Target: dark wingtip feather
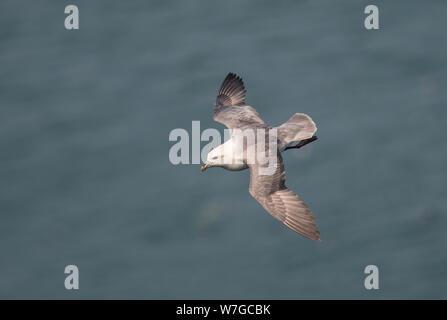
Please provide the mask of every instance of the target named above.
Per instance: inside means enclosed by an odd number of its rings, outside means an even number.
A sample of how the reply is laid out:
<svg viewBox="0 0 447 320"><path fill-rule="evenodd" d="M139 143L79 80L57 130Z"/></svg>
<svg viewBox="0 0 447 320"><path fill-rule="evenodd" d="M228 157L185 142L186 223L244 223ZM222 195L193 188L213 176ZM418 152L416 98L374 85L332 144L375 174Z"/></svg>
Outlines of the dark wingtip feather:
<svg viewBox="0 0 447 320"><path fill-rule="evenodd" d="M245 105L245 96L246 90L242 78L233 73L230 72L226 77L223 82L220 88L216 101L216 106L226 106L241 105Z"/></svg>

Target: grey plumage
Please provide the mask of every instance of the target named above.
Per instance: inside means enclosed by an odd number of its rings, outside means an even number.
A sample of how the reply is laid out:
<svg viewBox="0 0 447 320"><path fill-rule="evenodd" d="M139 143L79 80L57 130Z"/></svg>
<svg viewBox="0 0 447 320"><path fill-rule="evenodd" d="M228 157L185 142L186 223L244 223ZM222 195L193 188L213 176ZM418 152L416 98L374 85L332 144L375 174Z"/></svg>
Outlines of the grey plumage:
<svg viewBox="0 0 447 320"><path fill-rule="evenodd" d="M267 167L269 163L260 164L257 160L254 164L247 163L250 173L250 181L249 192L271 215L299 234L314 240L320 241L320 235L315 223L315 219L309 209L298 196L285 186L285 172L283 160L280 152L290 143L299 140L311 138L316 131L316 125L309 116L302 114L295 114L292 118L281 126L277 127L278 150L273 174L265 175L260 174L260 168ZM265 124L255 109L244 104L246 91L242 79L231 72L225 79L219 91L214 107L214 120L225 125L230 129L255 130L261 128L266 130L266 137L272 127ZM266 153L270 144L266 143Z"/></svg>
<svg viewBox="0 0 447 320"><path fill-rule="evenodd" d="M260 164L249 165L250 171L250 181L249 192L271 215L293 230L308 238L318 241L320 241L320 234L315 224L315 220L311 212L301 199L301 198L285 186L285 170L281 154L277 152L277 167L273 175L259 175L259 168Z"/></svg>
<svg viewBox="0 0 447 320"><path fill-rule="evenodd" d="M277 134L279 142L279 149L282 150L287 146L292 143L296 141L303 140L311 138L316 131L316 125L308 115L299 113L296 113L286 122L277 128Z"/></svg>
<svg viewBox="0 0 447 320"><path fill-rule="evenodd" d="M259 124L265 124L259 116L258 112L254 108L245 105L245 95L246 91L243 82L241 78L232 73L229 73L222 84L215 102L214 109L214 120L225 125L230 129L239 128L244 128L250 125Z"/></svg>
<svg viewBox="0 0 447 320"><path fill-rule="evenodd" d="M233 73L229 73L223 82L218 93L216 100L215 107L220 107L241 105L245 105L245 95L246 91L242 79Z"/></svg>

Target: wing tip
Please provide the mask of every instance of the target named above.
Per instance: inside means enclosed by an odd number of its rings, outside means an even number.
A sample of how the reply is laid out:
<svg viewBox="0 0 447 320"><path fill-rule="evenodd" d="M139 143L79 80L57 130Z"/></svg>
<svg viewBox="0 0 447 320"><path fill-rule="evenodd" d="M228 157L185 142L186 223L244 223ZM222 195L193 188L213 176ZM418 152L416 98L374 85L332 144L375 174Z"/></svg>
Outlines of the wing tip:
<svg viewBox="0 0 447 320"><path fill-rule="evenodd" d="M245 98L246 90L243 81L241 77L234 73L230 72L226 77L223 82L219 90L218 95L216 101L216 105L219 106L245 105Z"/></svg>
<svg viewBox="0 0 447 320"><path fill-rule="evenodd" d="M230 72L229 72L226 77L224 81L227 80L232 80L241 81L243 83L242 77L238 76L236 73Z"/></svg>

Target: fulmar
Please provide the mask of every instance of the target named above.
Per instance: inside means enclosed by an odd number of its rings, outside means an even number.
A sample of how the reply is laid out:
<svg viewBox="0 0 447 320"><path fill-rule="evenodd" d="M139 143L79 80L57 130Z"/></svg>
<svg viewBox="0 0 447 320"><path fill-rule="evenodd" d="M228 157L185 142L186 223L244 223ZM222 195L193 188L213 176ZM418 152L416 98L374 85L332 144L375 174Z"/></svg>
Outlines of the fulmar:
<svg viewBox="0 0 447 320"><path fill-rule="evenodd" d="M249 168L250 172L250 179L249 192L271 215L302 236L315 240L320 242L320 234L315 224L315 219L307 206L298 195L285 186L285 170L281 152L291 149L297 149L317 139L314 134L317 130L315 123L307 114L296 113L286 122L277 128L265 124L255 109L245 103L246 90L242 78L230 72L223 82L218 93L214 106L214 120L223 124L230 129L231 138L208 153L207 160L201 168L202 172L211 167L222 167L228 170L237 171ZM254 146L257 154L264 152L270 157L250 157L255 152L250 151L250 146ZM252 132L254 139L248 139L247 132Z"/></svg>

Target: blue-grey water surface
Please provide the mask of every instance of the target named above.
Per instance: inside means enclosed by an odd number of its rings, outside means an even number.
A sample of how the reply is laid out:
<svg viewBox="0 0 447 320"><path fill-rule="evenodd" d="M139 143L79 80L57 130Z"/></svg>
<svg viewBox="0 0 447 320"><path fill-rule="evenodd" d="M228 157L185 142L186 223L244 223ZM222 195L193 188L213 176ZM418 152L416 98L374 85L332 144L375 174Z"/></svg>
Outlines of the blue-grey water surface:
<svg viewBox="0 0 447 320"><path fill-rule="evenodd" d="M79 1L43 1L3 0L0 9L0 298L57 298L220 299L447 298L447 154L446 27L447 3L443 1L374 1L380 10L380 30L365 30L363 9L370 1ZM297 235L270 216L248 193L249 172L231 172L216 168L201 173L198 165L172 165L169 160L169 132L176 127L191 130L191 120L199 120L202 128L225 128L212 120L212 105L221 82L229 71L243 76L248 91L247 100L268 124L279 125L296 112L308 113L318 125L318 141L302 149L289 151L284 156L289 187L300 195L313 211L323 238L320 244ZM64 6L71 3L80 7L80 30L67 31L64 27ZM67 291L64 286L64 268L71 263L80 267L80 290ZM369 291L364 288L364 267L371 264L380 267L380 289Z"/></svg>

